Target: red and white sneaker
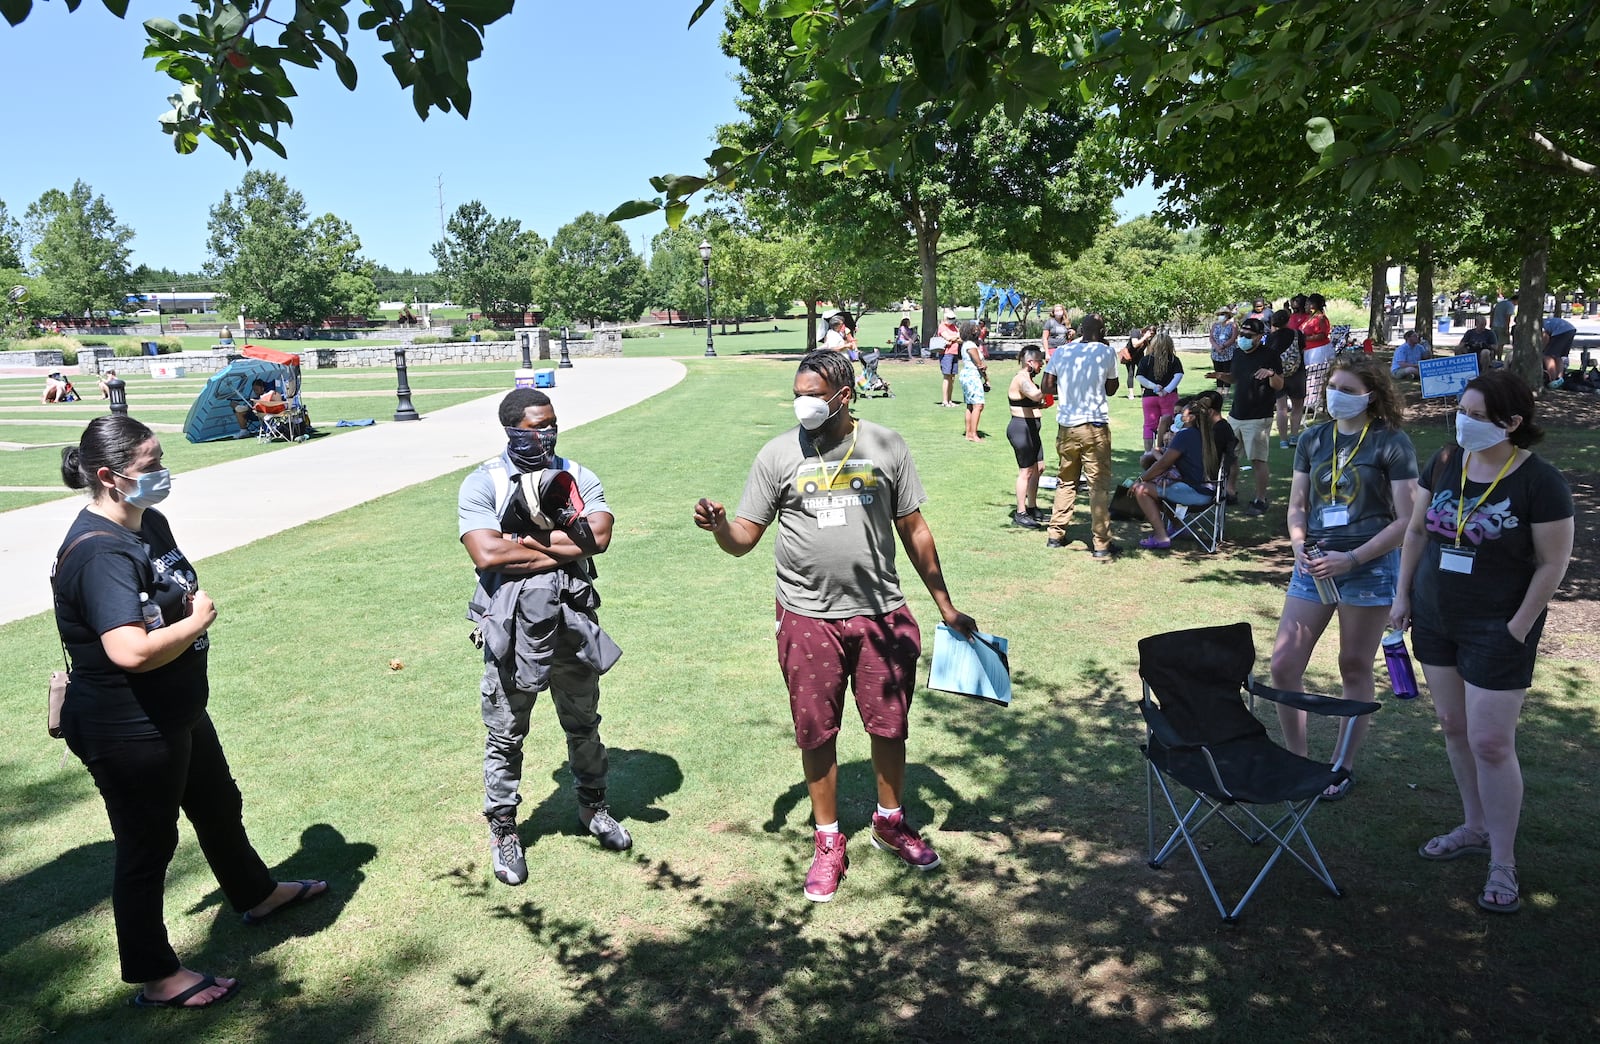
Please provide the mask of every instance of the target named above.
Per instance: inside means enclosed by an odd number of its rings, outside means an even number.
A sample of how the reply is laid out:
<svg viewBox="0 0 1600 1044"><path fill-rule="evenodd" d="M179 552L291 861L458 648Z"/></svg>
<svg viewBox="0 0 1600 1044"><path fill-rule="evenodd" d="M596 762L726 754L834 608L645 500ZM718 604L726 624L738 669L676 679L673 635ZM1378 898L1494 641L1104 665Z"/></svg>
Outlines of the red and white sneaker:
<svg viewBox="0 0 1600 1044"><path fill-rule="evenodd" d="M815 843L815 856L805 879L804 894L808 900L821 903L831 901L846 873L848 862L845 837L838 832L826 833L817 830L814 835Z"/></svg>
<svg viewBox="0 0 1600 1044"><path fill-rule="evenodd" d="M941 862L940 858L931 846L905 820L903 811L898 811L889 816L884 816L874 813L872 820L871 844L877 848L891 852L907 864L920 871L927 871L937 868Z"/></svg>

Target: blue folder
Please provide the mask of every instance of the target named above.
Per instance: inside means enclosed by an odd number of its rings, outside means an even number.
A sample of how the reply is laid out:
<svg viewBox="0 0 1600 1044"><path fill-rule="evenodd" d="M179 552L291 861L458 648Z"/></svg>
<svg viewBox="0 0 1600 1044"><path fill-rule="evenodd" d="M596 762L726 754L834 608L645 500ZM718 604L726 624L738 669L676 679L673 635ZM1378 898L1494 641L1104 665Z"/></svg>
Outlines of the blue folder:
<svg viewBox="0 0 1600 1044"><path fill-rule="evenodd" d="M1012 691L1007 651L1008 643L1006 638L975 632L972 640L966 639L941 622L934 634L933 653L928 688L965 695L1006 706L1010 704Z"/></svg>

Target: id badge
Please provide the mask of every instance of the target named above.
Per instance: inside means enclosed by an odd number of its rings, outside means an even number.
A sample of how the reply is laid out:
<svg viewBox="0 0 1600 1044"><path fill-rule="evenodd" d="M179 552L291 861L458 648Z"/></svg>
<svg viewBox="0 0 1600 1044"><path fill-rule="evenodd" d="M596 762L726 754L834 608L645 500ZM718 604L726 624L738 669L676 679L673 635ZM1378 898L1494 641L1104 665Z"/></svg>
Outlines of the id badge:
<svg viewBox="0 0 1600 1044"><path fill-rule="evenodd" d="M1452 547L1441 548L1440 568L1444 571L1470 575L1473 571L1473 567L1476 548Z"/></svg>
<svg viewBox="0 0 1600 1044"><path fill-rule="evenodd" d="M841 527L848 524L846 511L843 507L818 510L816 517L819 528Z"/></svg>
<svg viewBox="0 0 1600 1044"><path fill-rule="evenodd" d="M1349 521L1349 505L1326 505L1321 508L1321 515L1320 522L1322 527L1341 527L1347 525Z"/></svg>

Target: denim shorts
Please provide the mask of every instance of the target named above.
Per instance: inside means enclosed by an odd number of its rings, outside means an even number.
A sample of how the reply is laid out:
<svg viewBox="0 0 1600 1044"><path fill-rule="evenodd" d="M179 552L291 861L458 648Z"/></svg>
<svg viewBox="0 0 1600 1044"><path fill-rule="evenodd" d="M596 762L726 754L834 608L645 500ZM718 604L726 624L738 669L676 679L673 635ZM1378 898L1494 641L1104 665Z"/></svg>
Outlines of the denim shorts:
<svg viewBox="0 0 1600 1044"><path fill-rule="evenodd" d="M1413 653L1419 663L1437 666L1454 666L1465 682L1480 688L1497 691L1527 689L1532 683L1538 644L1546 621L1543 613L1520 644L1507 629L1507 620L1496 617L1445 617L1429 620L1412 617Z"/></svg>
<svg viewBox="0 0 1600 1044"><path fill-rule="evenodd" d="M1335 579L1342 603L1360 607L1388 606L1393 603L1396 591L1400 551L1395 549ZM1293 571L1287 592L1289 597L1320 603L1313 578L1297 567Z"/></svg>
<svg viewBox="0 0 1600 1044"><path fill-rule="evenodd" d="M941 355L940 360L941 373L947 376L953 376L956 374L960 360L958 353L948 353Z"/></svg>

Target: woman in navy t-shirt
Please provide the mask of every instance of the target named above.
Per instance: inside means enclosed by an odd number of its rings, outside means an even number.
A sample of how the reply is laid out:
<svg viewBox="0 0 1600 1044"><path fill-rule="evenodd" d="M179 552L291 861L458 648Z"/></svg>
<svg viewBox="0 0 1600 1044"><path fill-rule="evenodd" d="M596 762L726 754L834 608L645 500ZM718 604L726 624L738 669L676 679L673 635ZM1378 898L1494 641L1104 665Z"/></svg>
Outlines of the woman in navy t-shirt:
<svg viewBox="0 0 1600 1044"><path fill-rule="evenodd" d="M1162 502L1190 506L1206 506L1213 502L1216 494L1212 480L1216 475L1222 454L1215 436L1213 414L1207 407L1210 401L1202 397L1181 410L1182 427L1175 430L1166 449L1147 469L1131 490L1152 528L1152 536L1140 540L1140 548L1164 550L1172 546L1161 507Z"/></svg>
<svg viewBox="0 0 1600 1044"><path fill-rule="evenodd" d="M156 505L165 499L171 483L159 443L147 426L124 415L110 414L90 422L78 445L63 450L61 473L68 488L90 490L91 501L76 517L58 553L53 578L58 633L73 665L61 717L63 734L70 750L85 763L104 801L116 847L112 894L122 978L142 985L132 1000L136 1006L201 1007L225 1001L238 989L238 981L194 972L181 964L168 940L163 914L164 877L177 845L178 811L187 815L225 898L252 923L326 890L325 881L277 882L251 845L242 822L242 800L207 712L209 633L217 611Z"/></svg>

